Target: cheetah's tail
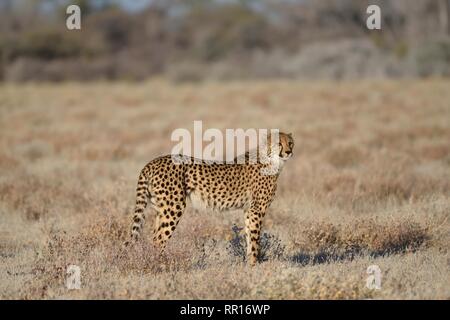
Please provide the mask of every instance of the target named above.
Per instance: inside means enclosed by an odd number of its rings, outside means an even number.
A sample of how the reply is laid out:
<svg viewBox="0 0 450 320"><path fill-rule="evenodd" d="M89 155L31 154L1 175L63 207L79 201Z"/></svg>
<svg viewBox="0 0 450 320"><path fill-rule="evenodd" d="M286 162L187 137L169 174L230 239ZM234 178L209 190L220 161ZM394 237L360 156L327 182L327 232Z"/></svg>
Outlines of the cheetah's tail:
<svg viewBox="0 0 450 320"><path fill-rule="evenodd" d="M131 230L131 240L137 240L140 236L145 220L144 211L146 207L148 202L149 192L148 188L149 186L149 182L147 170L144 168L139 175L136 192L136 201Z"/></svg>

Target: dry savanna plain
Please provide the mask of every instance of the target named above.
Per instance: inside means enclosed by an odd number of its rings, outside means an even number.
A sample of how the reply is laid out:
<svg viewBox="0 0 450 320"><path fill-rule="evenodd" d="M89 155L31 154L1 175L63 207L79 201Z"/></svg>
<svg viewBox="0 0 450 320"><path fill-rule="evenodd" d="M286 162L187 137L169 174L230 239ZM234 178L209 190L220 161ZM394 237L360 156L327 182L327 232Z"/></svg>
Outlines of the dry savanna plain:
<svg viewBox="0 0 450 320"><path fill-rule="evenodd" d="M438 79L419 80L339 82L256 81L240 82L172 83L162 80L134 83L0 84L0 299L308 299L450 299L450 81ZM264 258L255 268L248 267L242 259L242 232L232 226L243 227L243 213L236 211L219 213L193 210L189 205L164 254L160 256L151 243L151 222L146 223L144 240L125 250L121 245L127 237L134 205L136 182L140 170L149 160L171 151L170 135L175 128L193 129L193 120L202 120L204 128L276 128L293 133L296 143L293 158L286 164L280 177L277 195L264 221ZM80 266L81 289L69 291L66 286L68 265ZM366 286L367 268L375 264L381 269L381 289L371 289ZM154 213L148 208L146 221L152 221Z"/></svg>

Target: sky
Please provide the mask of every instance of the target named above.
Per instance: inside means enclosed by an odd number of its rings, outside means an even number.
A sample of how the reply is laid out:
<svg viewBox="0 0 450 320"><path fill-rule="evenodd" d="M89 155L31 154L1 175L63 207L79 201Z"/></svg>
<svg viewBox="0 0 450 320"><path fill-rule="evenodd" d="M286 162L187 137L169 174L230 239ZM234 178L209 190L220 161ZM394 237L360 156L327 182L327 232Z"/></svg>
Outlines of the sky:
<svg viewBox="0 0 450 320"><path fill-rule="evenodd" d="M150 4L153 0L91 0L94 5L100 6L103 4L117 4L129 11L135 12L140 10L144 8ZM0 0L0 9L7 7L11 7L21 9L29 0ZM50 10L56 4L71 4L71 0L39 0L41 5L45 8ZM35 1L37 0L30 0Z"/></svg>
<svg viewBox="0 0 450 320"><path fill-rule="evenodd" d="M137 12L145 8L155 0L91 0L93 4L99 7L106 4L117 4L126 10L130 12ZM0 0L0 11L2 8L11 7L21 10L25 4L29 1L39 1L43 10L49 12L53 9L55 4L71 4L71 0ZM251 7L255 9L259 8L258 4L258 0L214 0L214 2L219 3L237 3L246 1L252 4ZM277 2L283 1L286 2L303 2L303 0L272 0L272 1ZM264 0L269 3L271 0ZM194 1L196 0L189 0Z"/></svg>
<svg viewBox="0 0 450 320"><path fill-rule="evenodd" d="M133 12L138 11L144 8L150 4L151 2L151 0L114 0L111 2L115 2L119 4L126 9Z"/></svg>

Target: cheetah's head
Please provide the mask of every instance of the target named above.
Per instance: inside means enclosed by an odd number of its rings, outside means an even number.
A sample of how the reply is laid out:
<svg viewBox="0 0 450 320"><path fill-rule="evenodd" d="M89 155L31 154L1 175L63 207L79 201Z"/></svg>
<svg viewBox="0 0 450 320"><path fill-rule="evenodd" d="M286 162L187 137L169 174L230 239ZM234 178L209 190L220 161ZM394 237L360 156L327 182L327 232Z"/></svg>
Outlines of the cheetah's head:
<svg viewBox="0 0 450 320"><path fill-rule="evenodd" d="M282 132L279 132L278 139L278 144L277 146L276 141L272 141L270 133L267 138L267 140L269 145L268 154L270 156L272 156L277 155L281 160L285 161L289 159L292 155L293 151L294 143L293 137L291 133L287 134Z"/></svg>
<svg viewBox="0 0 450 320"><path fill-rule="evenodd" d="M283 160L287 160L292 156L294 144L294 141L291 133L288 134L280 132L279 137L279 157Z"/></svg>

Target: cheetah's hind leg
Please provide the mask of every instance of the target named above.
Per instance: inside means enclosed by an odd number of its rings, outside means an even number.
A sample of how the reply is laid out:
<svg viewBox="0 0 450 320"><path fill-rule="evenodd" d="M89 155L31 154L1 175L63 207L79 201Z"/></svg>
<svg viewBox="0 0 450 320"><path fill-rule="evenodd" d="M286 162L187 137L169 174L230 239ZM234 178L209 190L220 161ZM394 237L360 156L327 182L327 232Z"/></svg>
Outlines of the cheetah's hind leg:
<svg viewBox="0 0 450 320"><path fill-rule="evenodd" d="M155 227L154 231L153 240L156 246L160 248L161 252L163 251L165 247L167 242L171 237L183 214L186 206L186 201L184 192L181 192L175 196L172 195L172 199L165 197L167 199L157 199L157 203L155 207L157 211L157 216L155 220ZM167 200L168 198L171 200Z"/></svg>

